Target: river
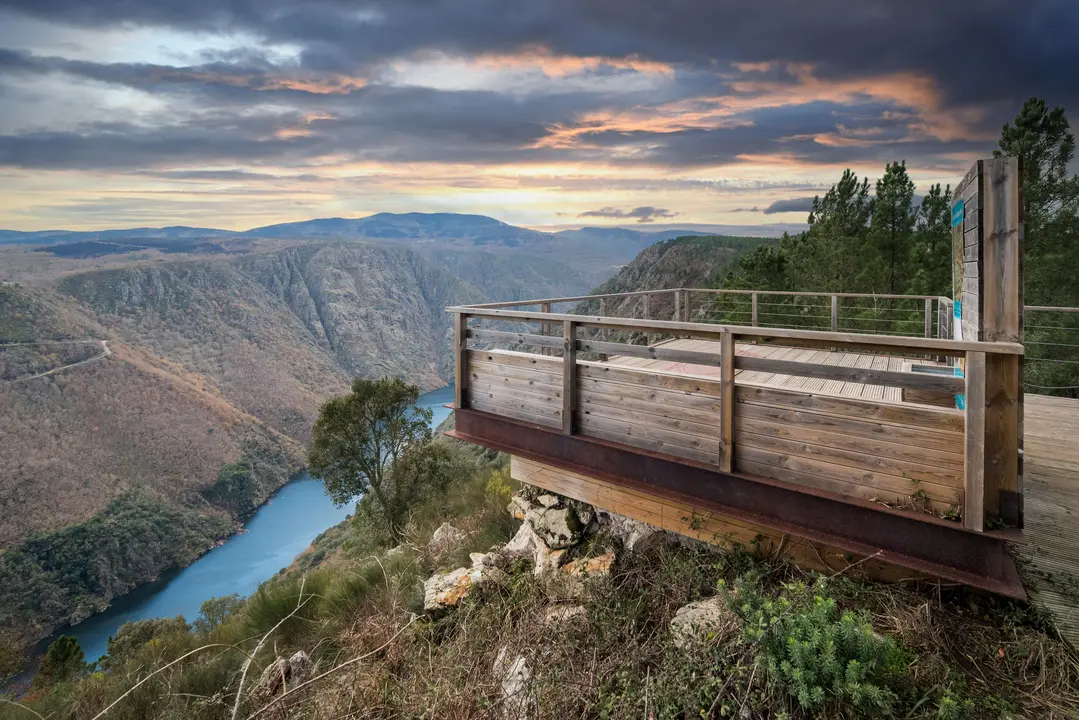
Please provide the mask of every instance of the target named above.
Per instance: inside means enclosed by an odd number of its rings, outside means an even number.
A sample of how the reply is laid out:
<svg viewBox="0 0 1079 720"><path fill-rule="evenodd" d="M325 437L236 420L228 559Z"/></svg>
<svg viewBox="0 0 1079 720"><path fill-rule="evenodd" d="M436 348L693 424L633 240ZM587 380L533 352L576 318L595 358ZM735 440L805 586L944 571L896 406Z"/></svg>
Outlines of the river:
<svg viewBox="0 0 1079 720"><path fill-rule="evenodd" d="M108 638L125 622L149 618L183 616L190 622L198 616L200 606L208 598L233 594L249 595L264 581L286 566L322 532L344 519L352 510L351 506L336 508L319 482L302 473L277 492L245 525L246 532L233 536L222 545L211 550L188 567L165 574L154 582L140 587L114 601L108 609L58 633L72 635L78 639L88 662L93 662L105 654ZM454 401L453 385L421 395L418 404L433 411L432 427L437 427L450 413L443 405Z"/></svg>

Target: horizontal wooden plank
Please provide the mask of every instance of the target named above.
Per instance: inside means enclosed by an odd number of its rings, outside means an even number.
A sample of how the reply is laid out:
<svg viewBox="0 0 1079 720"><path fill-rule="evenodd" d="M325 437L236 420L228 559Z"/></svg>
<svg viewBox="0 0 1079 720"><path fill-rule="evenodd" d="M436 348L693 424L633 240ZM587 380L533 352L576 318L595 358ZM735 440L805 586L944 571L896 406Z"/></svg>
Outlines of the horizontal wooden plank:
<svg viewBox="0 0 1079 720"><path fill-rule="evenodd" d="M940 376L863 368L828 365L742 356L736 356L735 361L735 369L831 380L905 388L928 389L946 391L956 391L963 387L963 379L949 376Z"/></svg>
<svg viewBox="0 0 1079 720"><path fill-rule="evenodd" d="M561 407L561 391L553 391L548 393L515 389L502 386L495 386L485 383L471 383L468 388L471 398L482 398L494 403L504 403L508 400L527 404L546 405L557 404Z"/></svg>
<svg viewBox="0 0 1079 720"><path fill-rule="evenodd" d="M530 404L510 405L490 402L482 398L474 398L470 396L469 401L473 409L493 414L516 419L547 427L561 428L561 406L556 413L544 412L542 407L534 406Z"/></svg>
<svg viewBox="0 0 1079 720"><path fill-rule="evenodd" d="M883 438L870 438L828 431L802 424L785 424L736 415L734 423L736 429L763 435L768 435L783 439L841 448L855 452L879 456L901 463L927 464L949 475L958 477L963 472L962 438L956 438L956 452L893 442Z"/></svg>
<svg viewBox="0 0 1079 720"><path fill-rule="evenodd" d="M801 469L802 463L794 462L787 465L798 465L798 469L773 463L774 454L748 447L742 456L735 455L735 464L736 472L804 486L864 500L884 502L897 507L908 507L911 501L908 493L883 490ZM935 511L942 512L948 510L952 504L932 500L928 502Z"/></svg>
<svg viewBox="0 0 1079 720"><path fill-rule="evenodd" d="M964 247L964 257L963 255L964 262L977 262L979 257L979 246L975 244L973 245L968 245Z"/></svg>
<svg viewBox="0 0 1079 720"><path fill-rule="evenodd" d="M605 363L578 362L578 375L581 379L596 380L606 380L634 385L687 392L718 397L721 393L720 383L677 374L643 370L621 367Z"/></svg>
<svg viewBox="0 0 1079 720"><path fill-rule="evenodd" d="M855 419L961 434L964 428L964 415L962 411L954 409L921 408L892 404L870 402L824 395L818 395L759 386L737 384L735 393L736 401L816 412Z"/></svg>
<svg viewBox="0 0 1079 720"><path fill-rule="evenodd" d="M747 431L747 423L736 421L736 448L744 444L783 455L803 457L877 475L886 475L894 479L888 487L897 488L909 494L922 486L931 497L947 501L954 499L956 489L962 484L961 472L947 471L920 463L916 463L854 451L845 446L831 446L807 442L801 439L787 439Z"/></svg>
<svg viewBox="0 0 1079 720"><path fill-rule="evenodd" d="M474 387L481 386L496 389L518 390L543 394L554 394L561 396L562 384L546 380L547 376L538 374L533 377L525 379L509 377L501 374L497 374L480 371L470 373L471 382L469 384Z"/></svg>
<svg viewBox="0 0 1079 720"><path fill-rule="evenodd" d="M612 410L597 410L602 414L611 414L611 412L638 412L706 426L718 427L720 422L719 410L688 407L670 402L659 402L602 392L594 393L583 389L580 394L579 409L587 410L594 406L608 408Z"/></svg>
<svg viewBox="0 0 1079 720"><path fill-rule="evenodd" d="M701 423L677 417L653 414L631 409L624 406L614 406L591 402L582 406L581 412L587 414L618 421L633 423L643 428L655 427L696 437L702 445L718 441L720 434L720 426L716 424Z"/></svg>
<svg viewBox="0 0 1079 720"><path fill-rule="evenodd" d="M623 398L634 399L658 405L669 404L685 408L716 412L720 411L720 400L712 396L693 394L644 386L639 386L587 378L579 378L580 391L596 395L607 395L614 398Z"/></svg>
<svg viewBox="0 0 1079 720"><path fill-rule="evenodd" d="M618 355L656 360L660 360L718 367L720 361L718 348L716 353L666 348L662 346L649 346L587 340L578 340L578 349L583 352L591 352L612 355Z"/></svg>
<svg viewBox="0 0 1079 720"><path fill-rule="evenodd" d="M978 262L974 261L972 262L964 262L963 268L964 274L964 279L977 279L980 274L979 266Z"/></svg>
<svg viewBox="0 0 1079 720"><path fill-rule="evenodd" d="M467 337L471 340L486 342L529 345L539 347L564 348L564 338L523 333L468 328Z"/></svg>
<svg viewBox="0 0 1079 720"><path fill-rule="evenodd" d="M716 451L711 453L701 450L675 445L658 440L626 435L593 424L581 427L580 435L583 435L659 453L692 460L718 466L719 461L718 446Z"/></svg>
<svg viewBox="0 0 1079 720"><path fill-rule="evenodd" d="M738 402L735 411L735 417L749 418L780 424L808 426L824 431L935 449L951 452L962 446L964 436L960 434L876 422L765 405Z"/></svg>
<svg viewBox="0 0 1079 720"><path fill-rule="evenodd" d="M555 373L561 376L562 370L562 363L561 359L536 354L504 350L483 350L469 349L468 354L468 363L484 362L501 365L510 365L520 367L530 367L539 372Z"/></svg>
<svg viewBox="0 0 1079 720"><path fill-rule="evenodd" d="M613 418L589 412L579 412L575 418L582 433L585 428L596 428L617 433L624 436L658 442L662 446L671 445L709 453L715 453L718 459L718 437L709 438L680 432L652 424L645 424L626 419Z"/></svg>
<svg viewBox="0 0 1079 720"><path fill-rule="evenodd" d="M874 346L887 353L892 348L939 351L938 354L951 351L978 351L992 353L1023 355L1024 349L1020 343L998 342L976 343L946 339L895 336L773 328L752 328L749 333L745 327L703 323L679 322L552 313L458 306L447 308L452 312L460 312L471 317L487 317L507 319L528 320L535 322L562 322L568 320L583 326L644 331L660 334L676 334L718 340L726 331L738 338L747 336L771 338L780 340L788 338L827 343L839 347L849 344Z"/></svg>
<svg viewBox="0 0 1079 720"><path fill-rule="evenodd" d="M492 364L488 363L471 363L469 367L470 373L470 378L476 375L485 375L492 378L506 378L517 379L527 382L531 382L537 385L562 387L561 377L551 373L540 372L534 368Z"/></svg>
<svg viewBox="0 0 1079 720"><path fill-rule="evenodd" d="M981 213L976 210L975 211L965 213L963 224L964 238L964 243L967 244L970 242L967 236L973 234L978 235L978 228L981 216Z"/></svg>

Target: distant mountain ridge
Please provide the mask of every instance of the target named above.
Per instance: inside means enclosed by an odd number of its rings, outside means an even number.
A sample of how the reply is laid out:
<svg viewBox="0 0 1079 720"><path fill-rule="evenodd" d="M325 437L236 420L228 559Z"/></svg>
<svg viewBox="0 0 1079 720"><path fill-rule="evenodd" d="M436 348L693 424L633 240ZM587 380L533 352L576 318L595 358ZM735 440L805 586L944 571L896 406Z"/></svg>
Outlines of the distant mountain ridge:
<svg viewBox="0 0 1079 720"><path fill-rule="evenodd" d="M642 249L658 241L680 236L717 234L713 231L668 226L658 230L643 230L615 227L587 227L550 232L516 226L488 216L474 214L409 212L405 213L379 213L359 218L322 218L262 226L243 231L232 231L214 228L175 226L158 228L144 227L95 231L48 230L27 232L0 229L0 244L52 244L95 240L106 241L141 238L227 238L232 237L370 239L405 240L437 240L480 245L501 245L515 247L523 244L548 242L559 239L632 243ZM775 235L775 228L761 227L762 235Z"/></svg>

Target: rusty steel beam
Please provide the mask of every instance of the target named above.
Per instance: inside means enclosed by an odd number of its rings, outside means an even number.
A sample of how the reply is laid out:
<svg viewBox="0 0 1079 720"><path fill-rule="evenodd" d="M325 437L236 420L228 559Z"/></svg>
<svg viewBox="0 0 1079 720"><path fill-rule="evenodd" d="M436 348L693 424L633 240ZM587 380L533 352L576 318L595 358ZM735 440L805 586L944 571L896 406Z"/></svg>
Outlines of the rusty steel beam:
<svg viewBox="0 0 1079 720"><path fill-rule="evenodd" d="M456 430L448 432L451 437L660 496L687 502L717 514L748 521L862 556L878 555L879 559L932 576L965 584L1022 600L1027 596L1006 545L1013 537L1001 532L978 533L963 529L959 524L923 514L917 514L792 484L721 471L707 465L602 440L575 435L565 435L550 429L471 409L455 409Z"/></svg>

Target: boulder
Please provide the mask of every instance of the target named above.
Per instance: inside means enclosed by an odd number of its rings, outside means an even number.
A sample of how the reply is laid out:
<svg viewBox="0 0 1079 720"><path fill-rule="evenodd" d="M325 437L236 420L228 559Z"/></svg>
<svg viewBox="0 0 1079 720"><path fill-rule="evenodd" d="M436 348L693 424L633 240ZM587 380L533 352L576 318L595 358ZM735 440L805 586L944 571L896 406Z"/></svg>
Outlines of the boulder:
<svg viewBox="0 0 1079 720"><path fill-rule="evenodd" d="M519 558L531 560L534 566L534 573L537 577L542 576L557 569L564 560L566 553L564 549L552 550L534 530L531 524L527 521L522 523L517 533L498 553L500 560Z"/></svg>
<svg viewBox="0 0 1079 720"><path fill-rule="evenodd" d="M710 598L690 603L677 610L670 624L670 630L675 645L680 648L696 641L707 641L719 636L727 635L737 627L737 617L727 606L723 598L715 596Z"/></svg>
<svg viewBox="0 0 1079 720"><path fill-rule="evenodd" d="M566 549L579 543L582 537L583 526L572 508L541 508L530 508L525 514L525 522L531 525L536 534L543 540L549 549Z"/></svg>
<svg viewBox="0 0 1079 720"><path fill-rule="evenodd" d="M523 520L527 511L533 506L533 502L520 493L513 495L507 509L510 515L519 520Z"/></svg>
<svg viewBox="0 0 1079 720"><path fill-rule="evenodd" d="M671 542L673 538L672 534L650 524L617 514L606 512L599 512L599 518L602 526L609 536L620 541L624 550L628 552L642 551L657 544Z"/></svg>
<svg viewBox="0 0 1079 720"><path fill-rule="evenodd" d="M532 671L525 657L519 653L513 658L507 647L501 647L497 656L493 668L494 676L500 680L502 695L502 716L508 720L530 720L537 715L536 702L530 691Z"/></svg>
<svg viewBox="0 0 1079 720"><path fill-rule="evenodd" d="M443 522L433 533L428 544L428 550L433 557L441 557L455 551L462 543L467 535L447 522Z"/></svg>
<svg viewBox="0 0 1079 720"><path fill-rule="evenodd" d="M470 557L472 561L472 568L459 568L448 573L436 574L424 582L424 610L433 613L455 607L476 588L494 584L502 584L508 580L508 575L496 565L500 559L493 553L472 553Z"/></svg>
<svg viewBox="0 0 1079 720"><path fill-rule="evenodd" d="M598 580L604 580L609 577L615 560L615 555L612 551L599 556L588 558L581 558L568 563L561 568L564 589L566 594L571 597L579 597L584 591L585 583Z"/></svg>
<svg viewBox="0 0 1079 720"><path fill-rule="evenodd" d="M471 592L473 582L471 575L473 571L469 568L459 568L451 572L434 575L424 582L424 610L430 612L435 612L454 607Z"/></svg>
<svg viewBox="0 0 1079 720"><path fill-rule="evenodd" d="M553 508L560 504L560 498L554 495L548 494L538 495L536 499L536 503L545 508Z"/></svg>
<svg viewBox="0 0 1079 720"><path fill-rule="evenodd" d="M307 654L302 650L297 652L287 659L278 657L275 661L265 668L253 690L253 696L263 701L271 699L287 688L296 686L308 679L313 668L312 662Z"/></svg>

